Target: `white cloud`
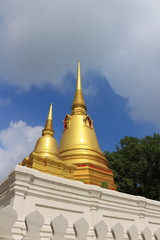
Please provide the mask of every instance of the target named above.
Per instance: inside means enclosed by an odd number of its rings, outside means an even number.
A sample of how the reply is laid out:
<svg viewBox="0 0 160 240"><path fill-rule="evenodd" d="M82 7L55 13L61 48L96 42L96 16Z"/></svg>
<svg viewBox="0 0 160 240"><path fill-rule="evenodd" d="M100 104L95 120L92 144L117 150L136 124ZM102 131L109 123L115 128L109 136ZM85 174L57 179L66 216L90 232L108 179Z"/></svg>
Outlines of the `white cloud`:
<svg viewBox="0 0 160 240"><path fill-rule="evenodd" d="M159 108L160 96L159 92L160 86L160 0L123 0L119 1L115 0L87 0L83 1L75 0L42 0L26 1L16 0L12 1L6 0L1 0L0 5L0 37L1 41L0 52L0 72L1 80L17 86L23 89L27 89L33 85L40 87L48 83L57 88L61 87L63 83L63 77L69 71L75 71L75 60L80 59L82 63L82 70L94 69L99 71L107 76L109 82L116 93L129 99L129 107L132 118L136 121L151 121L160 127L160 113ZM95 92L89 85L85 92L91 91Z"/></svg>
<svg viewBox="0 0 160 240"><path fill-rule="evenodd" d="M1 131L0 132L0 180L2 180L14 166L20 162L32 152L34 148L35 144L37 140L40 136L41 135L42 127L41 126L37 126L33 127L27 125L24 121L20 120L17 122L11 122L9 127L8 128Z"/></svg>

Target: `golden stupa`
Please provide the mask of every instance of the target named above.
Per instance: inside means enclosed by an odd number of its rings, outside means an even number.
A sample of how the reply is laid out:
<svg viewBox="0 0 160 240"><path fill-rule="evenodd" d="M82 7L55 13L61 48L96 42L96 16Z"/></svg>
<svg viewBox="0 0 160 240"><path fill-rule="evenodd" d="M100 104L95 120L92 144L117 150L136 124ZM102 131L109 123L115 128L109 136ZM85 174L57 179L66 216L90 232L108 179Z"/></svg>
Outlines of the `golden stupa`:
<svg viewBox="0 0 160 240"><path fill-rule="evenodd" d="M50 174L66 178L73 179L73 173L75 169L74 165L67 164L65 163L60 159L58 146L56 141L54 137L54 133L52 125L52 105L51 103L45 127L42 131L42 135L38 140L32 153L20 163L20 165L28 167Z"/></svg>
<svg viewBox="0 0 160 240"><path fill-rule="evenodd" d="M32 153L20 163L20 165L36 169L43 172L54 175L66 178L78 180L82 181L87 184L92 184L102 186L106 186L110 189L116 190L116 185L114 184L114 180L112 170L108 166L108 162L104 156L103 152L100 149L94 128L92 119L90 117L87 113L87 108L84 99L82 91L81 75L80 68L80 63L78 60L77 79L77 84L74 98L71 110L72 110L71 115L67 114L64 120L64 129L61 140L59 149L56 141L54 137L54 133L52 125L52 105L51 103L45 127L42 132L42 136L38 140Z"/></svg>
<svg viewBox="0 0 160 240"><path fill-rule="evenodd" d="M59 151L61 159L68 164L76 165L77 167L74 173L74 179L83 181L85 183L89 184L93 184L102 186L102 184L106 182L109 188L113 189L117 188L114 183L112 170L108 166L108 162L104 156L103 152L101 151L99 146L94 128L92 119L90 117L87 113L87 108L84 99L82 91L81 74L80 67L80 63L78 60L77 79L77 84L74 98L71 110L72 110L71 115L67 114L64 120L64 129L62 137L60 144Z"/></svg>

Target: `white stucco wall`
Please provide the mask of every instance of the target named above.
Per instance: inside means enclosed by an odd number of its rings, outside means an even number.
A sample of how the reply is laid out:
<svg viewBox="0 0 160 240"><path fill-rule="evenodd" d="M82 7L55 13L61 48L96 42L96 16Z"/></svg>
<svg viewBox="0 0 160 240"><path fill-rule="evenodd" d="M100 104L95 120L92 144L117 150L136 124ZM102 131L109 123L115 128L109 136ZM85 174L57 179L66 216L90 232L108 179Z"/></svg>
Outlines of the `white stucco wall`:
<svg viewBox="0 0 160 240"><path fill-rule="evenodd" d="M69 180L42 173L36 170L20 166L17 165L13 171L9 175L1 184L0 189L0 207L10 205L15 209L18 214L18 219L12 231L16 239L21 239L25 233L25 229L24 218L30 213L37 210L44 216L45 221L41 233L42 239L48 239L51 237L50 220L61 214L68 220L68 227L66 237L68 239L75 239L75 235L73 229L73 224L82 217L88 222L89 226L88 239L95 239L95 234L93 230L94 225L102 220L107 224L109 232L108 233L108 238L112 238L111 229L116 223L121 223L126 232L131 225L135 225L138 229L140 233L147 225L154 233L160 226L160 202L148 199L138 196L134 196L106 189L96 186L83 184L82 182ZM123 236L127 239L127 234Z"/></svg>

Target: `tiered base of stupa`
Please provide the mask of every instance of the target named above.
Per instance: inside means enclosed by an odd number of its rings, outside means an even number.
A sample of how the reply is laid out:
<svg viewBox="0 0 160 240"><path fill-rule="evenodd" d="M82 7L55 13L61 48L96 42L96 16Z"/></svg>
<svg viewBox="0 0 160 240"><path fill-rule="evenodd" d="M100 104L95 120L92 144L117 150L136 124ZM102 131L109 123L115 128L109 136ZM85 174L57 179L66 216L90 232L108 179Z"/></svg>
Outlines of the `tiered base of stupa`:
<svg viewBox="0 0 160 240"><path fill-rule="evenodd" d="M32 152L29 157L24 159L19 165L24 166L35 169L41 172L73 180L77 180L81 181L86 184L90 184L95 185L109 189L116 190L116 186L117 187L114 183L114 177L111 169L109 169L102 161L101 163L92 159L87 159L85 162L84 159L75 159L67 160L61 159L55 156L53 157L43 156L34 152ZM78 163L79 161L85 163L83 164ZM75 161L76 165L73 164ZM108 161L106 160L104 159L104 161ZM102 158L101 161L103 160Z"/></svg>
<svg viewBox="0 0 160 240"><path fill-rule="evenodd" d="M116 186L117 187L114 183L113 179L113 175L112 170L109 169L107 170L100 169L92 165L88 165L84 164L85 165L81 165L77 166L76 170L74 170L74 179L82 181L87 184L91 184L96 185L107 188L108 189L116 190Z"/></svg>
<svg viewBox="0 0 160 240"><path fill-rule="evenodd" d="M54 156L55 157L42 156L33 152L32 152L29 157L25 158L20 164L22 166L24 166L35 169L39 171L44 173L53 175L58 176L63 178L74 179L74 171L76 168L76 166L69 164L66 163L59 159L58 157Z"/></svg>
<svg viewBox="0 0 160 240"><path fill-rule="evenodd" d="M63 162L67 164L76 166L76 169L74 169L73 178L76 180L82 181L83 183L95 185L109 189L116 190L117 186L114 182L114 178L112 170L108 167L108 162L104 155L101 151L93 148L94 149L84 149L86 148L81 146L81 148L79 149L75 149L73 148L65 151L61 151L61 152L60 156Z"/></svg>

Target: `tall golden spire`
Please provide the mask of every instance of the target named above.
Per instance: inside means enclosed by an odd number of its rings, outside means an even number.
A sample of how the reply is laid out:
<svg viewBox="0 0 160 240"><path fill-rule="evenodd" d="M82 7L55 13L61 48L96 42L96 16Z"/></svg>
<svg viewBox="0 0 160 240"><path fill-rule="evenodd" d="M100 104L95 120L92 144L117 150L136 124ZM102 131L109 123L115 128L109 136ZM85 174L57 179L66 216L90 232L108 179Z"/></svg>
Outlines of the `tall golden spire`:
<svg viewBox="0 0 160 240"><path fill-rule="evenodd" d="M84 99L82 91L81 75L80 65L80 61L78 61L77 66L77 81L76 90L72 106L72 114L80 113L84 113L88 110L87 109Z"/></svg>

